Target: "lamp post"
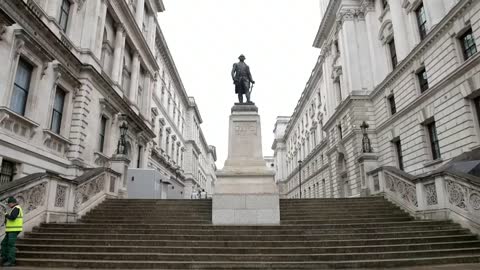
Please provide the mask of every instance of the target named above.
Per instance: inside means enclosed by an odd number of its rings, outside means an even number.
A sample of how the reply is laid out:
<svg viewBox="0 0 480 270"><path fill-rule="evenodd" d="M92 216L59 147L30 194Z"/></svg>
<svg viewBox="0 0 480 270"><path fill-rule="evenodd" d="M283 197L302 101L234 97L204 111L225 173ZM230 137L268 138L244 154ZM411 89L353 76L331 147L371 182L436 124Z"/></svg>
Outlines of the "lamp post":
<svg viewBox="0 0 480 270"><path fill-rule="evenodd" d="M298 161L299 167L299 180L300 196L300 200L302 197L302 190L301 186L302 182L301 175L302 164L302 160L300 160Z"/></svg>
<svg viewBox="0 0 480 270"><path fill-rule="evenodd" d="M126 123L124 121L120 127L120 137L117 146L117 154L122 155L126 155L127 153L126 144L126 140L125 138L128 131L128 127Z"/></svg>
<svg viewBox="0 0 480 270"><path fill-rule="evenodd" d="M362 131L363 135L362 142L362 149L363 153L371 153L372 151L370 140L368 137L367 130L369 127L369 126L364 120L362 124L360 127Z"/></svg>

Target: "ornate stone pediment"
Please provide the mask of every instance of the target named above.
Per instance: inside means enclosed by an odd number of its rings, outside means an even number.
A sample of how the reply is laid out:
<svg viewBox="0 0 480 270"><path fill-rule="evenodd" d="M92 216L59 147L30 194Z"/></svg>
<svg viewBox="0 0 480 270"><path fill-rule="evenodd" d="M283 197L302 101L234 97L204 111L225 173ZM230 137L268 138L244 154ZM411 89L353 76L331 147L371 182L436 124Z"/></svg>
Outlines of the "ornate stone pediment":
<svg viewBox="0 0 480 270"><path fill-rule="evenodd" d="M102 112L106 112L111 115L117 115L118 111L119 112L107 99L103 98L101 98L99 102L100 102L101 110Z"/></svg>
<svg viewBox="0 0 480 270"><path fill-rule="evenodd" d="M81 88L81 84L73 74L72 74L62 65L58 63L54 63L56 64L53 64L53 70L55 75L55 79L54 86L55 88L59 81L61 79L68 83L69 84L75 89Z"/></svg>

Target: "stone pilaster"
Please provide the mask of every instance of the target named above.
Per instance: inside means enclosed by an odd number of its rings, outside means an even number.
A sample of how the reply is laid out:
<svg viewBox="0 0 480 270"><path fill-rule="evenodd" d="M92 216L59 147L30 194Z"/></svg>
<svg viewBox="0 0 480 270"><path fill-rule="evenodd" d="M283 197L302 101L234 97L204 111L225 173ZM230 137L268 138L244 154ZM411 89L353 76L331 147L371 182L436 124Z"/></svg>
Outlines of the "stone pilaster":
<svg viewBox="0 0 480 270"><path fill-rule="evenodd" d="M73 108L69 139L72 143L66 156L71 160L75 160L84 161L83 153L86 147L87 137L89 132L88 127L88 121L90 110L89 106L91 102L92 88L88 84L83 84L80 88L76 90L74 99L73 100Z"/></svg>
<svg viewBox="0 0 480 270"><path fill-rule="evenodd" d="M112 71L111 78L115 83L119 84L121 81L121 74L123 67L122 62L123 64L123 55L125 43L125 29L123 25L121 24L117 24L116 27L116 34L114 48L114 53L112 67Z"/></svg>

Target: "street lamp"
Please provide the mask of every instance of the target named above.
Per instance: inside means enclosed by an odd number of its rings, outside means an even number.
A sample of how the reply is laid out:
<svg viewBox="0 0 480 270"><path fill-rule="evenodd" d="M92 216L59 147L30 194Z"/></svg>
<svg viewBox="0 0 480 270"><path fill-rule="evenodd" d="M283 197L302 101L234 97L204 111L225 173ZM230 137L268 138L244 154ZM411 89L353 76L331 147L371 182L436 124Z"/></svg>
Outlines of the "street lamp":
<svg viewBox="0 0 480 270"><path fill-rule="evenodd" d="M124 121L120 127L120 137L117 146L117 154L124 155L128 154L127 153L126 144L126 140L125 138L128 131L128 127L126 123Z"/></svg>
<svg viewBox="0 0 480 270"><path fill-rule="evenodd" d="M300 196L300 200L302 197L302 190L301 185L302 181L301 176L302 160L300 160L298 161L299 167L299 180Z"/></svg>
<svg viewBox="0 0 480 270"><path fill-rule="evenodd" d="M362 149L363 153L371 153L372 151L370 140L368 137L367 130L369 127L369 126L364 120L362 124L360 127L362 131L363 135L362 142Z"/></svg>

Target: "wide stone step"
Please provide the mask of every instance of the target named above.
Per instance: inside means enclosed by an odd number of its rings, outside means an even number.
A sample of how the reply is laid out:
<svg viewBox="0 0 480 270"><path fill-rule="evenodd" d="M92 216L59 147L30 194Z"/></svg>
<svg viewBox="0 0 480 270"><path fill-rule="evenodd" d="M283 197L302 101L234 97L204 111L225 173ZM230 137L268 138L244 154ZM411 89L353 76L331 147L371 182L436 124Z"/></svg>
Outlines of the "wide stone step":
<svg viewBox="0 0 480 270"><path fill-rule="evenodd" d="M418 231L422 230L427 231L460 229L460 226L456 224L445 224L447 225L424 226L406 226L379 228L358 228L336 229L292 229L280 227L275 229L238 230L224 229L197 229L165 228L161 229L125 228L102 228L104 227L96 228L50 227L38 227L34 228L33 232L54 233L69 233L73 234L90 233L103 233L130 234L134 233L143 234L158 234L207 235L265 235L288 234L304 235L319 234L330 234L337 233L341 234L356 233L378 233L395 232Z"/></svg>
<svg viewBox="0 0 480 270"><path fill-rule="evenodd" d="M367 223L388 222L392 222L409 221L414 219L408 216L401 216L399 217L373 218L331 218L327 219L321 218L313 218L315 217L302 219L281 220L281 224L318 224L339 223L347 223L351 224L360 223Z"/></svg>
<svg viewBox="0 0 480 270"><path fill-rule="evenodd" d="M289 234L267 235L196 235L166 234L144 234L136 233L130 234L102 233L83 233L79 234L71 233L42 233L38 232L32 233L26 233L26 237L33 238L66 239L111 239L134 240L170 240L174 241L179 240L202 241L247 241L251 240L260 241L296 241L336 240L359 239L374 239L395 238L437 236L446 236L468 234L469 231L465 229L456 229L452 230L420 231L381 233L377 233L331 234L311 234L307 235Z"/></svg>
<svg viewBox="0 0 480 270"><path fill-rule="evenodd" d="M178 217L180 218L173 220L174 221L161 218L145 218L141 220L138 220L137 224L171 224L173 221L177 224L189 224L193 223L198 224L210 224L212 223L211 219L207 219L193 218L191 219ZM92 218L86 217L81 219L82 222L89 223L97 223L114 224L131 223L134 218L130 219L118 219L96 218ZM110 225L105 225L108 226Z"/></svg>
<svg viewBox="0 0 480 270"><path fill-rule="evenodd" d="M214 254L303 254L326 253L356 253L368 251L371 252L385 252L442 249L475 248L480 247L480 240L464 241L438 243L394 245L351 246L325 247L250 247L246 248L222 247L209 247L208 252ZM161 253L172 253L176 254L181 253L201 254L205 253L205 247L180 247L168 246L164 247L146 246L101 246L79 245L50 245L40 244L36 245L32 244L17 244L18 249L22 251L75 252L123 252L140 253L144 252Z"/></svg>
<svg viewBox="0 0 480 270"><path fill-rule="evenodd" d="M191 229L203 229L214 230L218 229L227 230L275 230L280 228L285 229L294 229L303 230L320 229L361 228L380 228L416 226L432 226L454 224L450 221L415 220L414 220L410 220L412 221L367 223L356 223L352 224L344 223L314 224L285 224L278 226L216 226L209 224L179 224L174 221L165 225L165 223L159 224L142 224L141 228L148 229L161 229L168 228ZM56 228L66 227L71 228L100 228L106 226L102 223L42 223L41 227ZM130 223L116 224L109 224L108 228L114 229L131 228L139 228L138 223L132 220Z"/></svg>
<svg viewBox="0 0 480 270"><path fill-rule="evenodd" d="M289 241L259 241L255 240L243 241L200 241L178 240L138 240L134 239L130 240L110 239L63 239L41 238L24 238L17 241L22 244L41 244L68 245L115 246L165 246L188 247L203 247L207 248L214 247L324 247L347 246L372 245L393 245L404 244L427 243L449 242L458 241L470 241L477 240L477 236L470 234L464 234L460 235L430 236L399 238L367 239L331 240Z"/></svg>
<svg viewBox="0 0 480 270"><path fill-rule="evenodd" d="M362 214L350 213L346 213L344 214L338 215L336 216L340 216L344 218L358 218L362 219L373 218L379 218L400 217L410 217L408 214L404 213L394 213L372 214ZM303 220L312 218L319 219L329 219L333 216L332 215L320 213L317 213L313 214L307 214L289 215L281 214L281 220Z"/></svg>
<svg viewBox="0 0 480 270"><path fill-rule="evenodd" d="M389 252L368 252L340 254L336 253L312 254L216 254L212 253L194 254L150 253L152 252L142 253L110 253L88 252L57 252L35 251L21 251L17 253L17 257L28 258L55 259L63 259L98 260L127 261L135 260L138 261L202 261L222 261L241 262L246 261L255 262L277 262L282 261L286 262L297 261L332 261L392 259L403 258L438 257L446 256L463 255L480 255L480 247L474 248L448 249L439 250L417 251Z"/></svg>
<svg viewBox="0 0 480 270"><path fill-rule="evenodd" d="M480 262L480 255L470 255L466 255L438 257L434 258L417 258L374 260L342 261L334 261L326 262L322 261L292 262L232 262L228 261L204 262L200 261L188 262L158 261L120 261L98 260L72 260L60 259L56 260L48 259L26 259L21 258L17 259L17 266L56 267L93 268L118 269L198 269L234 269L238 270L255 269L318 269L361 268L374 267L378 268L385 267L400 267L442 264L471 263L476 263Z"/></svg>

